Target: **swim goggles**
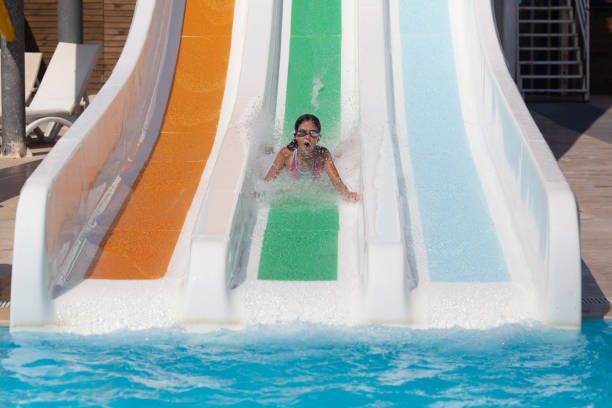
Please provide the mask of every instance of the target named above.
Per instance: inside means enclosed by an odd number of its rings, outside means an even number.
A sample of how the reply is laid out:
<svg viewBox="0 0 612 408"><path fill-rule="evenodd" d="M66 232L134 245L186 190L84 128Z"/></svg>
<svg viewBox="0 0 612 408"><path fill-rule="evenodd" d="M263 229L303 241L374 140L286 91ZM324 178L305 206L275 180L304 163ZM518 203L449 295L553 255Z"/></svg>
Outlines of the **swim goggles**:
<svg viewBox="0 0 612 408"><path fill-rule="evenodd" d="M320 137L321 135L321 133L314 130L312 130L308 132L307 131L303 129L299 129L299 130L293 132L293 136L294 135L298 137L303 137L307 134L310 134L310 136L315 137Z"/></svg>

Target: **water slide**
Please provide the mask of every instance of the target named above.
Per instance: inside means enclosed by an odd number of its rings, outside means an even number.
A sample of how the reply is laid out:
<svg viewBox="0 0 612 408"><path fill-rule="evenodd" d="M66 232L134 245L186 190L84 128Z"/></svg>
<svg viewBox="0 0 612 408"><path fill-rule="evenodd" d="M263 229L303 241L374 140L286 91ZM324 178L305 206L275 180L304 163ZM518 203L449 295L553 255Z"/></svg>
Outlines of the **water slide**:
<svg viewBox="0 0 612 408"><path fill-rule="evenodd" d="M572 193L510 78L497 39L489 0L444 1L257 1L138 1L126 46L110 78L91 104L24 185L17 210L11 298L11 329L46 327L87 333L177 325L214 327L299 320L335 324L391 323L425 327L482 327L527 321L573 326L580 325L580 262L576 208ZM261 181L277 150L289 141L294 120L305 111L318 115L323 123L321 144L329 148L345 183L362 195L358 204L341 201L325 179L307 183L283 176L271 183Z"/></svg>

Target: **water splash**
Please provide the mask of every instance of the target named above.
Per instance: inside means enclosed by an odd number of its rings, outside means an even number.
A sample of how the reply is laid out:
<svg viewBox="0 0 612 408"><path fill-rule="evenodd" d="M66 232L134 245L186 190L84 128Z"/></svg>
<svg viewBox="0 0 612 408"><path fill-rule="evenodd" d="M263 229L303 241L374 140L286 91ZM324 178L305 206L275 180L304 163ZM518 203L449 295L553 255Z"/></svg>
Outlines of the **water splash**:
<svg viewBox="0 0 612 408"><path fill-rule="evenodd" d="M313 79L313 86L311 96L311 104L314 108L318 110L319 109L319 105L318 100L319 92L324 88L324 84L322 82L320 77L316 77L314 78Z"/></svg>

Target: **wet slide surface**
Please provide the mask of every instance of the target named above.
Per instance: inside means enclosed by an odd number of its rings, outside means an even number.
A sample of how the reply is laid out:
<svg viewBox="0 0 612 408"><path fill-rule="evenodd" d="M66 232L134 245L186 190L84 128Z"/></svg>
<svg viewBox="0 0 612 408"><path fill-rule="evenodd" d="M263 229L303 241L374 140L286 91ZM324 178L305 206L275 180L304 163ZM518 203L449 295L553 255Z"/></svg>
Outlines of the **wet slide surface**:
<svg viewBox="0 0 612 408"><path fill-rule="evenodd" d="M323 137L318 145L325 146L328 141L336 138L340 128L341 40L341 0L292 1L290 47L284 123L284 134L288 135L287 143L291 140L295 121L303 113L313 113L321 120ZM337 279L339 215L336 203L317 197L298 195L286 197L272 204L270 209L262 247L258 276L261 280L317 281Z"/></svg>
<svg viewBox="0 0 612 408"><path fill-rule="evenodd" d="M187 0L181 39L174 79L164 120L158 140L151 155L134 184L133 190L101 244L97 259L93 264L88 277L96 279L156 279L164 276L214 141L224 92L230 48L234 6L234 0Z"/></svg>
<svg viewBox="0 0 612 408"><path fill-rule="evenodd" d="M430 280L441 282L487 282L510 281L509 275L500 244L470 150L462 116L453 51L448 5L446 0L416 1L399 1L405 108L408 138L429 269Z"/></svg>

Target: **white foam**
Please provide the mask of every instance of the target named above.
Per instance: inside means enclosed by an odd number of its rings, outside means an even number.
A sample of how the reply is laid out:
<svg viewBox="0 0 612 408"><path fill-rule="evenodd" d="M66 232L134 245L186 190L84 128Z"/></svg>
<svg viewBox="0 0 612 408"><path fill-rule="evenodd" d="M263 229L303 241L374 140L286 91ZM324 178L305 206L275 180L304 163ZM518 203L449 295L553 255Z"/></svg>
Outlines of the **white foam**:
<svg viewBox="0 0 612 408"><path fill-rule="evenodd" d="M411 325L424 328L444 328L459 327L469 329L484 329L511 323L529 322L534 320L534 311L537 307L533 294L512 283L438 283L429 282L420 284L410 293L410 310L412 317Z"/></svg>
<svg viewBox="0 0 612 408"><path fill-rule="evenodd" d="M180 315L180 289L177 281L166 279L138 281L118 281L89 279L83 281L77 286L56 299L54 303L55 319L54 323L60 330L83 334L94 334L107 333L122 329L136 330L157 327L169 327L178 323Z"/></svg>

